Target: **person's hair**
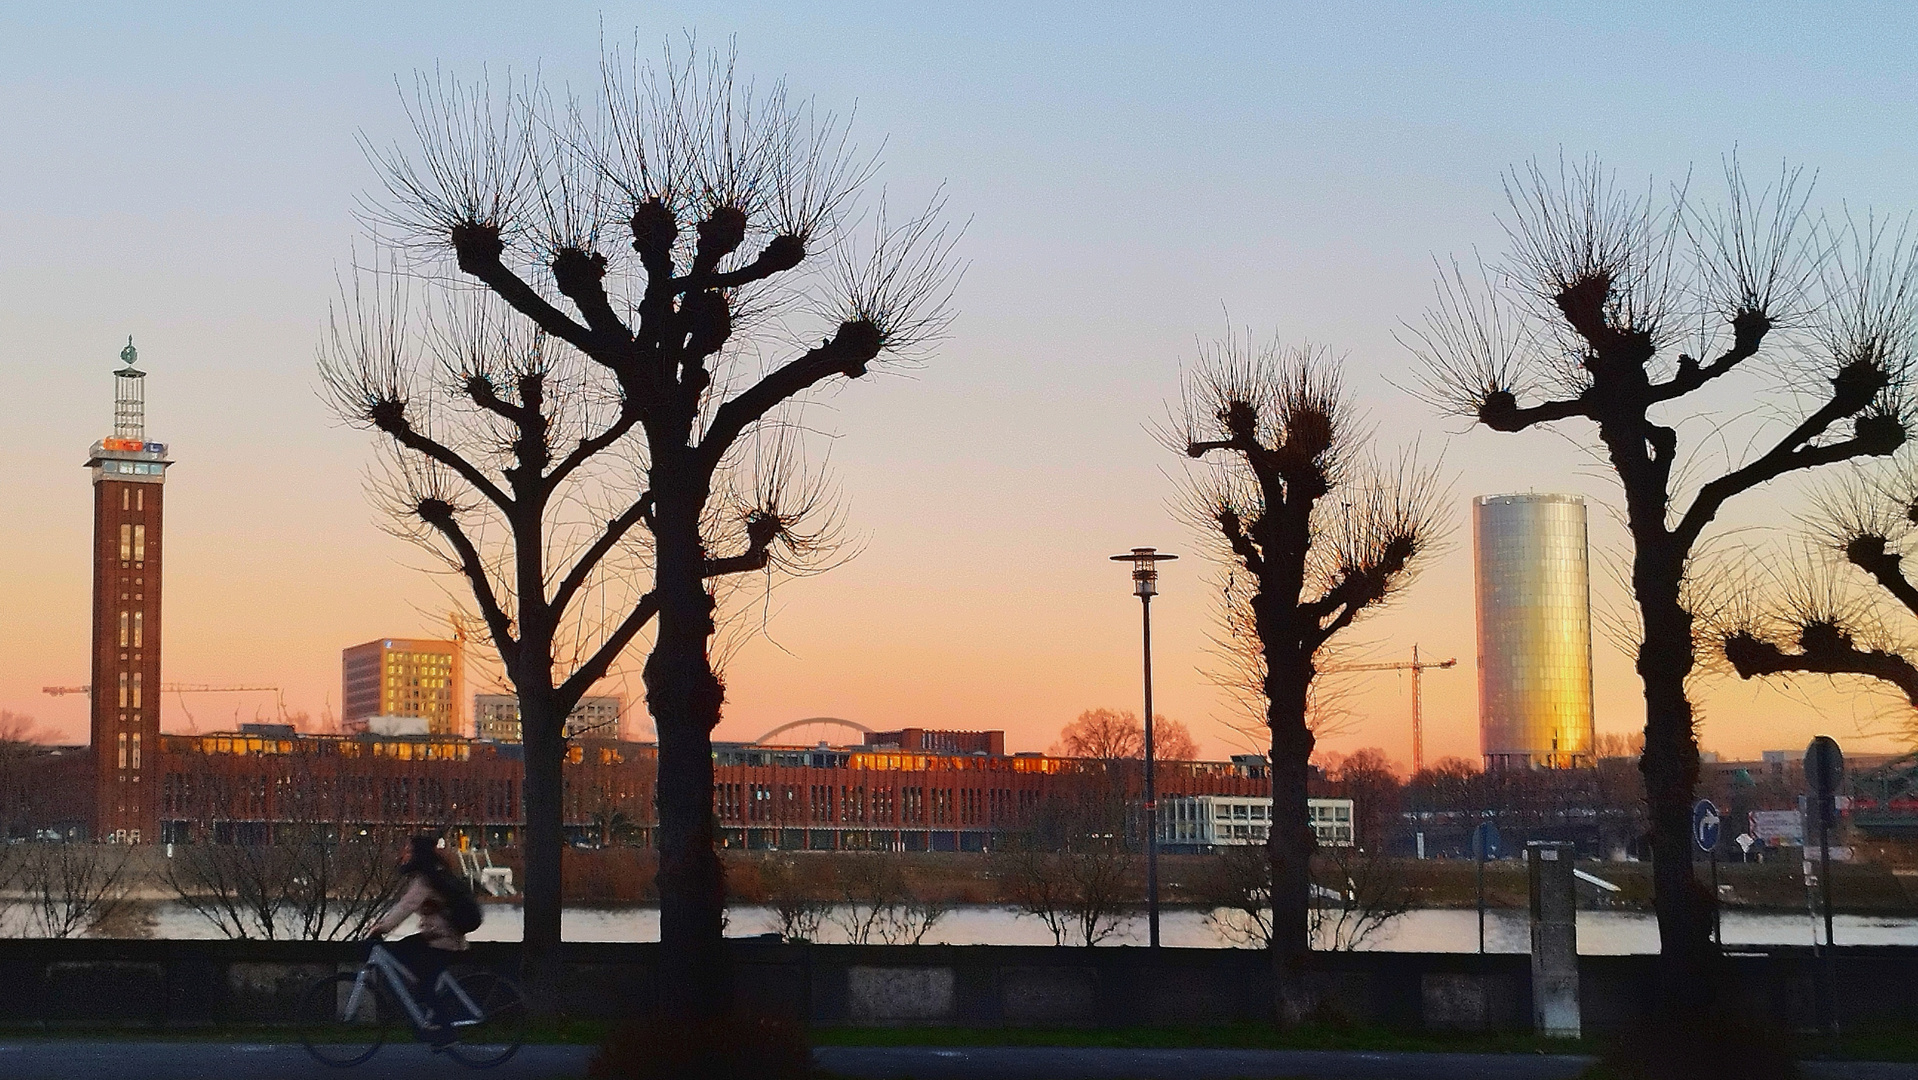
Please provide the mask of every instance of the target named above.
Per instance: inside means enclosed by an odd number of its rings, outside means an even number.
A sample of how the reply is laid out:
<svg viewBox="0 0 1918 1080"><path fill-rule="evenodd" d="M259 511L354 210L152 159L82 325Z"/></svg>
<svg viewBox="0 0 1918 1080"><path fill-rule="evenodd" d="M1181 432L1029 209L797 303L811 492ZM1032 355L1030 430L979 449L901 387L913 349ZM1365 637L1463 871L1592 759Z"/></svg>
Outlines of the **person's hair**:
<svg viewBox="0 0 1918 1080"><path fill-rule="evenodd" d="M438 853L438 837L428 834L413 835L409 840L407 854L400 867L403 873L421 872L431 875L445 872L445 865Z"/></svg>

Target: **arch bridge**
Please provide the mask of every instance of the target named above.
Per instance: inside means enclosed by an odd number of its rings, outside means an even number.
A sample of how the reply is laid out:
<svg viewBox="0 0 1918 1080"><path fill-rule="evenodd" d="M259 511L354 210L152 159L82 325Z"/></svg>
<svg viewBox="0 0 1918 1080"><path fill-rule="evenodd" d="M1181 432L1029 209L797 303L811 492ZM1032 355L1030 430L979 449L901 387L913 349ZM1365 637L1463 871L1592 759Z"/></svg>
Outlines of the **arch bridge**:
<svg viewBox="0 0 1918 1080"><path fill-rule="evenodd" d="M854 721L833 717L815 717L792 721L778 726L757 737L750 745L766 745L783 733L814 725L824 725L842 728L865 736L873 734L873 730Z"/></svg>

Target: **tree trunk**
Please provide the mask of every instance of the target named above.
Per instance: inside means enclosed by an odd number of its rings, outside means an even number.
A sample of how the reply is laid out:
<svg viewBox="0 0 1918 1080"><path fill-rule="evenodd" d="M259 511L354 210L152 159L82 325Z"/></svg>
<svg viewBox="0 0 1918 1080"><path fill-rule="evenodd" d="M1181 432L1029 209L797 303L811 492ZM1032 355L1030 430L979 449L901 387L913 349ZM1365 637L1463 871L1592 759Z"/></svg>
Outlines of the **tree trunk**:
<svg viewBox="0 0 1918 1080"><path fill-rule="evenodd" d="M1275 985L1275 1018L1281 1026L1294 1026L1305 1020L1316 1008L1304 980L1310 951L1310 860L1316 843L1307 808L1309 761L1315 740L1305 721L1307 678L1268 679L1268 722L1272 736L1270 771L1273 798L1268 837L1272 910L1271 950Z"/></svg>
<svg viewBox="0 0 1918 1080"><path fill-rule="evenodd" d="M725 897L723 870L715 850L711 732L720 718L724 687L711 666L708 647L713 628L713 603L703 580L704 554L698 538L698 508L674 508L662 499L659 511L656 586L660 600L656 643L644 669L648 706L658 730L659 861L656 880L661 906L661 947L658 986L660 1012L687 1018L718 1018L731 1010L732 987L722 932Z"/></svg>
<svg viewBox="0 0 1918 1080"><path fill-rule="evenodd" d="M1654 870L1654 905L1660 932L1659 988L1666 1017L1697 1018L1712 1004L1715 950L1711 940L1711 899L1695 877L1692 858L1691 811L1699 767L1697 743L1685 682L1695 663L1691 616L1679 601L1677 571L1658 574L1640 573L1637 587L1645 630L1637 665L1644 686L1647 710L1644 749L1640 760L1649 810Z"/></svg>
<svg viewBox="0 0 1918 1080"><path fill-rule="evenodd" d="M535 1011L549 1015L558 1013L561 980L559 953L561 939L563 832L563 764L566 748L562 733L562 717L552 715L555 706L528 694L522 698L523 778L521 796L526 830L520 844L524 861L522 976Z"/></svg>

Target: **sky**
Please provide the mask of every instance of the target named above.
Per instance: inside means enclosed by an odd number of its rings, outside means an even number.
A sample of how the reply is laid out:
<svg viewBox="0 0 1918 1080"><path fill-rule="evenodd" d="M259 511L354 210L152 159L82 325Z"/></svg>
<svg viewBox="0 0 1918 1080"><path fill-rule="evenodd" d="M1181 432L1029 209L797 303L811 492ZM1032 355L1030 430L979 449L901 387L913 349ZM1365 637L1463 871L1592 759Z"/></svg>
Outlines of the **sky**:
<svg viewBox="0 0 1918 1080"><path fill-rule="evenodd" d="M84 698L43 696L41 686L86 683L90 517L85 451L111 424L111 368L130 334L149 377L149 437L169 442L165 679L279 686L289 710L338 710L340 648L376 637L439 634L449 583L382 530L363 490L373 444L332 419L318 393L314 362L330 301L363 233L354 210L378 182L359 143L392 144L405 130L398 83L436 67L460 77L536 72L549 86L591 88L603 40L654 49L683 32L737 44L740 68L855 118L855 135L882 152L887 190L920 197L944 183L966 267L950 335L920 366L860 381L827 397L832 468L862 550L848 565L756 598L756 632L729 660L723 737L749 738L790 719L835 715L873 727L1003 728L1015 749L1042 749L1084 708L1139 708L1138 605L1111 554L1144 544L1189 556L1167 566L1153 614L1158 706L1217 756L1250 748L1208 671L1215 614L1195 536L1172 513L1180 464L1153 435L1200 343L1232 329L1331 347L1382 448L1414 444L1450 481L1451 542L1397 604L1356 631L1361 659L1458 658L1459 667L1424 677L1427 756L1478 755L1469 505L1474 494L1563 491L1591 498L1595 565L1622 552L1615 486L1583 449L1586 430L1497 435L1440 415L1413 393L1417 364L1399 339L1430 302L1438 263L1501 252L1502 172L1530 160L1595 154L1633 181L1712 180L1729 152L1764 173L1787 161L1817 170L1816 204L1905 214L1918 206L1916 11L1894 4L1027 4L467 3L280 5L8 5L0 21L0 576L0 708L33 715L51 737L84 737ZM1756 686L1712 675L1698 681L1705 748L1740 758L1832 733L1852 749L1893 749L1901 720L1881 695L1813 683ZM1325 744L1410 759L1410 679L1387 672L1354 684L1351 724ZM1601 634L1595 659L1598 731L1636 730L1643 712L1629 657ZM1722 531L1758 545L1786 542L1806 505L1801 484L1734 505ZM165 728L209 730L272 713L272 694L167 699ZM1715 407L1738 410L1760 386L1732 385ZM1600 571L1595 603L1616 611L1620 590ZM639 698L636 674L607 688Z"/></svg>

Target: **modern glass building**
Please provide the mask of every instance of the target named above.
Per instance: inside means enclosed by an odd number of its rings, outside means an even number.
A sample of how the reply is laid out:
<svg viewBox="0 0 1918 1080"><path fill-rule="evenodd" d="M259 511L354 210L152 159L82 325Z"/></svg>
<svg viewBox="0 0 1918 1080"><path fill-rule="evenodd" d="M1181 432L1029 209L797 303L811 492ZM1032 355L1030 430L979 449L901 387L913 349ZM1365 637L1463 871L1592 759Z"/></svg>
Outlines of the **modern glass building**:
<svg viewBox="0 0 1918 1080"><path fill-rule="evenodd" d="M1475 558L1481 748L1487 769L1540 767L1557 768L1591 765L1594 733L1589 572L1586 505L1580 497L1567 495L1528 494L1477 497L1474 501L1473 532Z"/></svg>

